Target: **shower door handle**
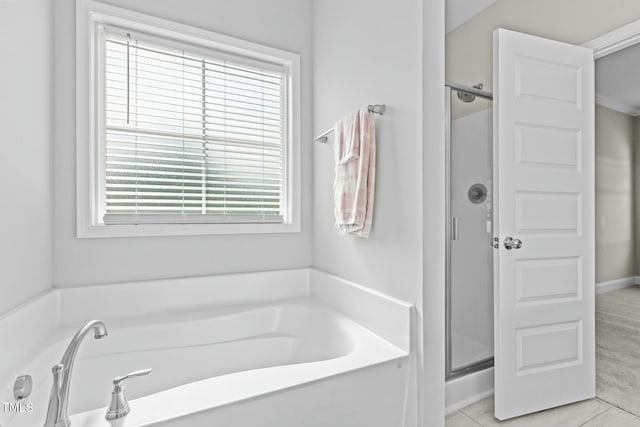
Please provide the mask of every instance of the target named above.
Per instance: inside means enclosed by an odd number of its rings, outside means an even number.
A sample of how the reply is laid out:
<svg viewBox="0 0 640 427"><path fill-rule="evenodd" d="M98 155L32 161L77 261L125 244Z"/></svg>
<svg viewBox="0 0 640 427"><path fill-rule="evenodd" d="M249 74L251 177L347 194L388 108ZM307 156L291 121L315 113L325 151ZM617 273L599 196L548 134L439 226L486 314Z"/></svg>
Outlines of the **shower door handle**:
<svg viewBox="0 0 640 427"><path fill-rule="evenodd" d="M504 245L507 250L516 249L520 249L522 246L522 241L519 239L514 239L511 237L507 237L504 241Z"/></svg>
<svg viewBox="0 0 640 427"><path fill-rule="evenodd" d="M459 221L457 217L451 217L451 240L459 240Z"/></svg>

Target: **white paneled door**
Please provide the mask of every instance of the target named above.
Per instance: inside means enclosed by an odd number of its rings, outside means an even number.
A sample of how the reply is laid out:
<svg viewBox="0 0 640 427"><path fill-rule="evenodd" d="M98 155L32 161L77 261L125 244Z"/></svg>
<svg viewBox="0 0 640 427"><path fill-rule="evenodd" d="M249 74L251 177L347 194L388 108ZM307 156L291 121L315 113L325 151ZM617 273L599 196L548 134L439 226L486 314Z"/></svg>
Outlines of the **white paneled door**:
<svg viewBox="0 0 640 427"><path fill-rule="evenodd" d="M496 248L494 260L495 336L495 416L500 420L594 397L595 393L594 262L594 53L589 49L510 31L499 29L494 34L494 204Z"/></svg>

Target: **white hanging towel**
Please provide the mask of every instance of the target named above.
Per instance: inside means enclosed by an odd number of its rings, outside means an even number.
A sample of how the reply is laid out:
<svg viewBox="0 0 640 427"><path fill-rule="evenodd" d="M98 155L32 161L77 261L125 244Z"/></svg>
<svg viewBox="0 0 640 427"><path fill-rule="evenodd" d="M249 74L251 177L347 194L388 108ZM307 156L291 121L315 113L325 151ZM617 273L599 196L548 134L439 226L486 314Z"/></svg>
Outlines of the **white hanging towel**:
<svg viewBox="0 0 640 427"><path fill-rule="evenodd" d="M341 234L354 234L361 237L367 238L371 231L373 208L375 180L375 128L374 115L365 107L335 124L334 129L335 179L334 183L335 225Z"/></svg>

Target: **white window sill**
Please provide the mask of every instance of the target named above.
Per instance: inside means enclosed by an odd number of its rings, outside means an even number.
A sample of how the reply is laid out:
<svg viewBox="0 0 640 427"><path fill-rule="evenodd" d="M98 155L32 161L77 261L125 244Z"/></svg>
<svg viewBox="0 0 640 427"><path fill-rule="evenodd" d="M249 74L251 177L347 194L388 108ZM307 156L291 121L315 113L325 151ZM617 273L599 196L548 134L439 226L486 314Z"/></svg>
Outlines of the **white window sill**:
<svg viewBox="0 0 640 427"><path fill-rule="evenodd" d="M264 234L287 233L295 233L300 232L300 228L299 224L289 224L270 224L149 224L127 225L93 225L83 226L78 223L77 234L77 238L112 238L135 237L174 236L210 235L247 234Z"/></svg>

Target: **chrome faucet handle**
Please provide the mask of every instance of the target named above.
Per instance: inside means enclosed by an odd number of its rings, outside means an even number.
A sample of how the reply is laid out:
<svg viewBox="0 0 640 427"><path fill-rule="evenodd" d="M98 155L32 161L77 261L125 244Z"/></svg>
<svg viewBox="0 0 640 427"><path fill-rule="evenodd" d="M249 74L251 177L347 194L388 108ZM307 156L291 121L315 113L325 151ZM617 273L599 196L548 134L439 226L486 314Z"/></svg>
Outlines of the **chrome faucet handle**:
<svg viewBox="0 0 640 427"><path fill-rule="evenodd" d="M114 378L113 381L114 386L119 386L120 383L126 379L133 377L145 376L151 373L153 369L149 368L143 370L135 371L123 376L119 376Z"/></svg>
<svg viewBox="0 0 640 427"><path fill-rule="evenodd" d="M115 377L113 380L114 388L112 392L111 401L110 405L105 415L105 419L110 421L125 417L130 411L130 407L124 393L124 386L120 384L125 380L132 377L146 376L152 372L151 368L133 372L126 375Z"/></svg>

